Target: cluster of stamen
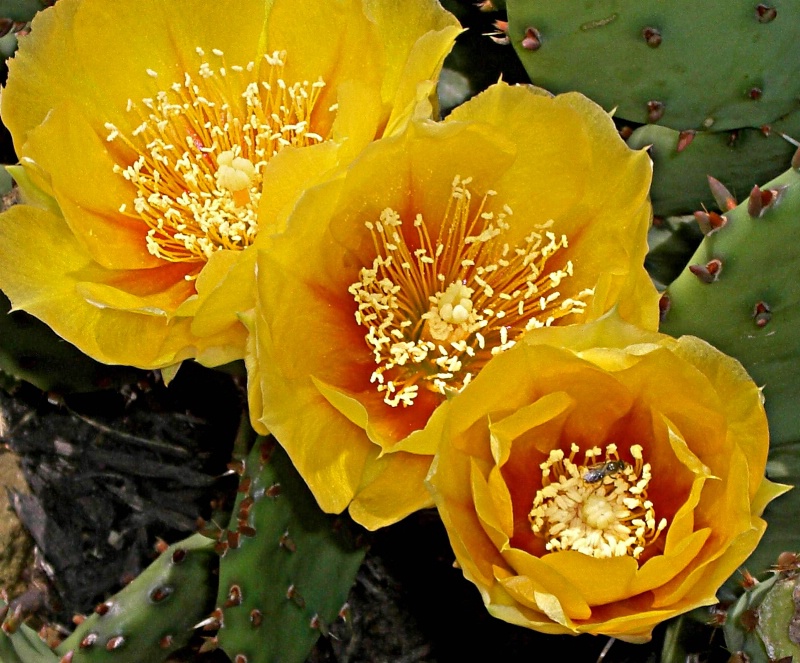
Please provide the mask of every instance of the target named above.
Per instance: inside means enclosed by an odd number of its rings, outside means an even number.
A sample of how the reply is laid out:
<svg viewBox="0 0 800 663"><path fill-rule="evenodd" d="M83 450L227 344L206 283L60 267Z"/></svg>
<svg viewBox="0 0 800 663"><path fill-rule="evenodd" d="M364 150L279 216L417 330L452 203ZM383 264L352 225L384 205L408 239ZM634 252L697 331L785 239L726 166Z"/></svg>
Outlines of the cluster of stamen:
<svg viewBox="0 0 800 663"><path fill-rule="evenodd" d="M365 341L374 354L376 368L371 378L390 406L412 406L421 386L442 395L463 389L492 356L512 347L528 330L549 325L570 314L582 314L593 291L587 289L571 297L563 297L558 287L574 273L572 261L560 259L560 267L550 268L554 256L568 247L568 237L551 232L552 222L534 228L520 245L512 246L504 240L512 210L505 204L497 213L487 210L487 201L496 193L490 190L475 205L469 187L471 179L454 178L451 196L436 238L431 237L425 219L419 213L413 221L413 230L405 230L399 214L390 208L383 211L379 221L365 223L373 239L376 256L371 267L361 268L358 281L348 288L357 303L356 322L366 328Z"/></svg>
<svg viewBox="0 0 800 663"><path fill-rule="evenodd" d="M204 262L218 249L242 250L252 243L258 231L258 211L262 188L262 173L268 161L284 147L313 145L326 139L312 130L312 115L324 81L287 83L283 79L285 53L268 54L259 62L227 66L222 52L214 48L211 58L220 61L216 69L207 62L200 64L197 81L187 72L182 83L175 83L138 103L128 100L127 111L135 115L139 124L128 137L109 122L107 141L119 140L140 155L128 166L115 165L115 170L136 187L132 210L124 203L118 211L145 222L147 250L153 255L171 262ZM158 72L146 70L153 79L158 79ZM198 47L197 54L204 58L206 53Z"/></svg>
<svg viewBox="0 0 800 663"><path fill-rule="evenodd" d="M551 451L547 460L540 466L542 473L542 488L536 493L529 517L533 533L546 540L545 546L548 551L573 550L599 559L627 555L638 559L648 545L652 544L667 526L665 517L657 523L654 505L647 497L647 488L651 480L651 465L643 461L642 446L631 445L632 464L620 460L615 443L607 445L604 454L597 446L585 452L583 464L577 465L574 458L581 451L577 444L572 444L569 456L559 449Z"/></svg>

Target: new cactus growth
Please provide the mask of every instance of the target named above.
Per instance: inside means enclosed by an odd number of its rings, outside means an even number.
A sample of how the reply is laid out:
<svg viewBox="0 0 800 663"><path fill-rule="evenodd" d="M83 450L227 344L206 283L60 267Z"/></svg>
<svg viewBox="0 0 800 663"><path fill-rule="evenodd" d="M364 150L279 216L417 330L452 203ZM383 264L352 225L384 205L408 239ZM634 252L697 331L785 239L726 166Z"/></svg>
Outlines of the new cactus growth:
<svg viewBox="0 0 800 663"><path fill-rule="evenodd" d="M19 611L10 611L7 603L0 598L0 662L5 663L58 663L58 658L36 632L21 622L21 615Z"/></svg>
<svg viewBox="0 0 800 663"><path fill-rule="evenodd" d="M211 574L217 559L213 549L214 541L197 534L171 546L130 584L117 594L98 606L55 651L71 663L98 663L107 661L117 663L156 663L166 660L171 653L186 645L194 631L194 625L207 613L217 587Z"/></svg>
<svg viewBox="0 0 800 663"><path fill-rule="evenodd" d="M795 148L780 136L777 129L769 131L767 136L761 129L746 128L733 132L694 132L688 135L660 125L647 125L637 128L627 141L632 149L648 148L654 163L655 178L650 192L655 214L662 216L681 214L701 206L712 208L717 206L708 186L706 176L712 173L740 198L744 198L755 183L769 180L787 169Z"/></svg>
<svg viewBox="0 0 800 663"><path fill-rule="evenodd" d="M235 663L302 662L317 639L339 615L366 550L355 545L349 526L343 519L324 515L282 449L269 439L260 438L243 464L237 467L241 472L240 488L229 529L220 533L217 549L220 554L220 586L216 609L210 618L211 625L219 625L218 643Z"/></svg>
<svg viewBox="0 0 800 663"><path fill-rule="evenodd" d="M798 582L798 554L784 551L778 558L777 564L773 568L773 576L761 583L749 578L744 594L728 609L723 630L727 647L736 656L751 663L771 663L775 661L800 660L800 586Z"/></svg>

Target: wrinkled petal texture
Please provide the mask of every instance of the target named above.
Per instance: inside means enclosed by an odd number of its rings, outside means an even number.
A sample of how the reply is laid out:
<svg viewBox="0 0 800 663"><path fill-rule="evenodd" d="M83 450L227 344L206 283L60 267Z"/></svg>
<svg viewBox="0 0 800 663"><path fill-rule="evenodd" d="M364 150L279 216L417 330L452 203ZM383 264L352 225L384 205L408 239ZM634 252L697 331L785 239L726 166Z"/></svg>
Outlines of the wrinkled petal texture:
<svg viewBox="0 0 800 663"><path fill-rule="evenodd" d="M15 308L28 310L54 328L57 333L100 361L157 369L191 357L211 366L244 357L246 331L237 316L254 305L255 251L266 235L281 230L287 211L302 191L391 129L399 130L434 87L443 61L461 27L435 0L414 0L406 13L366 0L337 0L297 3L290 0L191 0L169 4L154 0L63 0L38 15L12 62L0 109L22 164L18 179L28 204L0 218L0 288L9 295ZM266 163L262 174L263 194L257 207L258 235L245 249L221 249L202 260L170 263L148 250L146 223L133 211L137 187L113 168L127 168L137 159L136 130L145 115L129 110L184 82L187 74L200 81L197 96L205 94L202 64L211 61L218 79L276 52L285 52L283 76L288 82L325 81L309 122L325 142L316 145L283 149ZM111 139L111 127L127 140ZM242 103L237 89L232 104Z"/></svg>
<svg viewBox="0 0 800 663"><path fill-rule="evenodd" d="M349 288L359 280L360 269L372 267L378 248L365 223L377 221L387 208L405 219L405 240L415 248L412 221L420 214L431 237L445 229L454 178L471 178L473 200L485 198L483 212L496 214L512 208L504 241L517 245L543 224L569 237L569 246L558 255L562 265L574 263L574 277L560 287L565 299L592 287L595 292L583 314L566 316L554 324L569 324L596 319L615 306L628 321L654 330L657 325L657 294L642 266L651 211L647 196L652 169L646 153L630 151L620 139L608 115L578 93L554 97L535 89L498 84L459 108L443 122L413 121L405 131L375 142L335 178L307 191L292 212L287 229L259 254L257 306L253 326L255 340L250 364L251 416L256 425L277 435L324 509L335 513L349 506L363 515L359 521L371 528L388 525L429 501L421 485L408 483L402 500L391 492L382 500L373 497L368 518L360 497L381 474L373 467L416 463L407 478L415 480L436 449L436 434L421 434L444 397L425 387L409 407L390 407L375 385L376 358L365 340L365 328L355 322L356 304ZM433 291L419 295L425 307Z"/></svg>
<svg viewBox="0 0 800 663"><path fill-rule="evenodd" d="M602 634L634 642L646 641L657 623L693 608L714 603L716 590L751 553L767 526L760 516L766 503L786 490L764 478L768 441L767 423L759 391L739 363L692 336L676 339L632 327L612 315L589 325L542 330L493 360L464 393L441 409L442 442L428 480L462 570L479 589L490 612L502 619L544 632ZM536 492L543 486L539 467L553 448L569 452L572 442L584 448L616 443L623 456L633 443L643 446L644 460L652 465L652 480L647 490L658 518L667 518L668 526L638 560L628 555L600 559L574 550L547 551L543 540L532 533L528 515Z"/></svg>

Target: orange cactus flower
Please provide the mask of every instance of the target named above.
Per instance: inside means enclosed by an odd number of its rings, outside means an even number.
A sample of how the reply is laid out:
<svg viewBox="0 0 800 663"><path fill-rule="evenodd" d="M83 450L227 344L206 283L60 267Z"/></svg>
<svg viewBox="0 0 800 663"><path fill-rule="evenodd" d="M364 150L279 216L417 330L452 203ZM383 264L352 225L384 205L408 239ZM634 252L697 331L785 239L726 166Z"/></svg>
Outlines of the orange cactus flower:
<svg viewBox="0 0 800 663"><path fill-rule="evenodd" d="M599 633L632 642L647 641L655 624L696 607L714 603L717 589L751 553L767 527L760 517L767 503L788 488L764 479L769 431L760 392L739 363L693 336L676 339L630 326L611 315L589 325L549 329L528 336L510 351L493 359L464 393L439 410L441 445L428 480L463 575L477 586L490 613L500 619L547 633Z"/></svg>
<svg viewBox="0 0 800 663"><path fill-rule="evenodd" d="M381 527L431 503L423 482L436 445L433 436L421 434L433 412L450 396L463 390L492 358L539 329L597 319L614 306L632 323L657 328L657 294L642 266L651 211L647 196L652 171L647 154L626 148L607 113L578 93L554 97L535 89L498 84L457 109L443 123L415 120L405 132L371 144L340 176L307 192L295 208L286 231L259 255L258 304L250 321L253 337L249 361L251 418L256 427L274 432L326 511L338 512L349 506L354 518L369 528Z"/></svg>
<svg viewBox="0 0 800 663"><path fill-rule="evenodd" d="M243 357L246 333L236 314L253 306L255 251L268 233L282 230L283 216L299 193L330 169L352 158L370 141L399 130L432 91L443 60L461 27L435 0L390 3L371 0L334 0L299 2L288 0L185 0L173 3L156 0L63 0L38 15L10 65L9 82L2 95L2 117L12 134L21 165L13 170L27 202L0 216L0 286L16 308L28 310L86 353L102 361L156 369L193 357L210 366Z"/></svg>

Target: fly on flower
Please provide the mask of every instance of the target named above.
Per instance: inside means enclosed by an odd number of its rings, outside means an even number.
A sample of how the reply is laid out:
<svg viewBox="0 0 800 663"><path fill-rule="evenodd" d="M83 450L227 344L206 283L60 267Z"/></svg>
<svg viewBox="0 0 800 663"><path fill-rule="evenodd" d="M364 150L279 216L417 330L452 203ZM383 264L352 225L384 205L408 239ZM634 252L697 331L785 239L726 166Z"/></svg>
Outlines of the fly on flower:
<svg viewBox="0 0 800 663"><path fill-rule="evenodd" d="M596 483L603 480L606 477L612 476L625 469L626 465L624 461L618 460L591 465L583 475L582 478L585 483Z"/></svg>
<svg viewBox="0 0 800 663"><path fill-rule="evenodd" d="M652 329L657 325L657 295L643 267L650 208L647 195L652 167L646 154L626 148L607 113L579 94L552 97L542 91L498 84L455 110L444 122L414 121L405 132L375 143L337 177L307 192L292 212L286 231L259 255L258 305L248 323L253 335L248 364L252 421L277 436L325 510L337 513L348 506L355 519L373 529L431 503L422 483L436 445L439 408L460 395L493 359L542 329L594 320L616 307L625 318Z"/></svg>

